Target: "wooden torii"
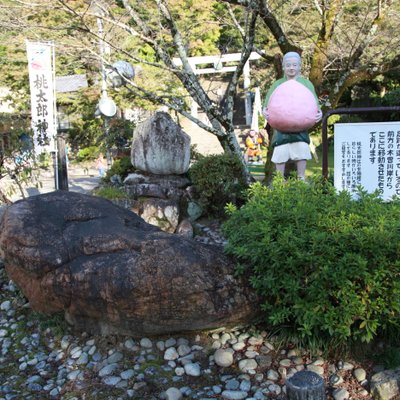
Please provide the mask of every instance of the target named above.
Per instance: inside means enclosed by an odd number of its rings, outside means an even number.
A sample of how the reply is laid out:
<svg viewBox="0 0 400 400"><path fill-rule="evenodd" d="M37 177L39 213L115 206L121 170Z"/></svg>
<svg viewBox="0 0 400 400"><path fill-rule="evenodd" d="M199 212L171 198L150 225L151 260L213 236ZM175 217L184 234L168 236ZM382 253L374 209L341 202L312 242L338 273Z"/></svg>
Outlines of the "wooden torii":
<svg viewBox="0 0 400 400"><path fill-rule="evenodd" d="M226 54L210 56L201 56L189 57L188 60L195 74L197 75L233 72L236 70L237 66L224 66L224 63L238 62L241 59L242 53L232 53L230 54ZM250 86L250 61L257 60L262 57L261 55L256 52L252 52L244 66L243 73L244 81L243 88L246 92L245 103L245 109L246 125L250 126L258 131L258 110L252 110L252 102L250 92L247 91ZM192 98L191 103L191 115L196 118L198 117L198 105ZM179 66L183 64L179 58L174 58L173 61L175 65ZM197 66L202 64L211 64L213 67L201 68L197 68ZM258 97L255 103L260 104L259 95L259 88L256 88L256 97Z"/></svg>

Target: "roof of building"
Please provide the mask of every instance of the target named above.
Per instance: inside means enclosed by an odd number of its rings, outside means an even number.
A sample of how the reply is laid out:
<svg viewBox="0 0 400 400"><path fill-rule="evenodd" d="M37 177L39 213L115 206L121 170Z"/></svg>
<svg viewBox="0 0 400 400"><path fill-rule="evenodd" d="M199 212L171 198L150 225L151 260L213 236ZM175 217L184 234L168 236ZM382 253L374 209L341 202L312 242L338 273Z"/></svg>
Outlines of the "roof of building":
<svg viewBox="0 0 400 400"><path fill-rule="evenodd" d="M78 75L74 75L62 76L56 77L56 92L61 93L72 92L77 91L82 88L88 86L88 83L85 74L82 74Z"/></svg>

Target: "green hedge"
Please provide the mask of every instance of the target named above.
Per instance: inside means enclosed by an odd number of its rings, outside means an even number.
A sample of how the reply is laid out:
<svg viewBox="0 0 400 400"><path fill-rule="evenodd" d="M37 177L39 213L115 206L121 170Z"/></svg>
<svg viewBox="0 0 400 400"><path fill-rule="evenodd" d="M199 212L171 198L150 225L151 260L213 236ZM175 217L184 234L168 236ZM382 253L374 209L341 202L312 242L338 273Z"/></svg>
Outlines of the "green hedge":
<svg viewBox="0 0 400 400"><path fill-rule="evenodd" d="M270 189L257 183L252 185L248 191L248 202L239 209L229 208L230 217L224 225L224 232L228 241L226 251L235 256L238 261L237 272L248 274L252 286L263 298L261 306L267 321L274 326L291 326L299 337L330 338L340 342L350 338L368 342L379 332L391 328L400 329L400 199L385 203L375 195L360 191L358 201L353 200L347 192L337 193L332 185L320 182L308 184L294 180L285 182L277 176Z"/></svg>
<svg viewBox="0 0 400 400"><path fill-rule="evenodd" d="M131 162L130 156L124 156L119 159L115 160L112 165L107 171L105 176L104 179L105 182L110 182L111 177L115 175L117 175L121 177L121 181L122 181L131 173L135 170Z"/></svg>
<svg viewBox="0 0 400 400"><path fill-rule="evenodd" d="M100 152L100 151L99 147L95 146L89 146L91 147L86 147L79 150L77 154L76 160L77 162L92 161L96 159Z"/></svg>
<svg viewBox="0 0 400 400"><path fill-rule="evenodd" d="M191 167L189 171L189 175L196 192L197 200L207 214L219 217L224 215L224 208L227 203L242 204L244 199L244 191L247 187L243 173L242 164L238 157L230 154L219 154L200 157Z"/></svg>

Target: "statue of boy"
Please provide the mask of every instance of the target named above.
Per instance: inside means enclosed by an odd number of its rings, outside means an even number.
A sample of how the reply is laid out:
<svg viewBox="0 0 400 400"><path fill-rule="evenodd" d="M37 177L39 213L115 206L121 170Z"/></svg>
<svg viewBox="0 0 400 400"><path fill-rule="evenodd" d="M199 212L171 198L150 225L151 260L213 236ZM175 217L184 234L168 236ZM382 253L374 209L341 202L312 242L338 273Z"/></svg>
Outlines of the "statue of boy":
<svg viewBox="0 0 400 400"><path fill-rule="evenodd" d="M309 146L310 140L307 130L296 132L284 132L274 129L274 132L271 143L273 149L272 161L275 165L277 171L283 175L285 170L285 165L288 160L293 160L296 164L298 178L304 181L307 160L312 158ZM269 115L267 106L272 93L282 84L290 80L295 80L303 85L311 91L315 97L317 104L318 104L318 99L313 84L307 79L300 75L301 69L301 58L299 54L295 52L289 52L284 55L282 64L284 77L274 82L268 91L264 103L264 116L268 119ZM322 118L322 113L318 105L318 111L315 117L315 124Z"/></svg>

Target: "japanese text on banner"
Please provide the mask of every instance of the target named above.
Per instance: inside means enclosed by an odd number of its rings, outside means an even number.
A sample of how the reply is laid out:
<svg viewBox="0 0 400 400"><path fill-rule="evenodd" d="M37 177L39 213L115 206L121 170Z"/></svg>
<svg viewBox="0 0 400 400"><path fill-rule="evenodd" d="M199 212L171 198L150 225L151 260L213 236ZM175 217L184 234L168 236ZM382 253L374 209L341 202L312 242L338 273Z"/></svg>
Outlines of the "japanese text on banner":
<svg viewBox="0 0 400 400"><path fill-rule="evenodd" d="M54 146L54 137L56 132L55 125L55 112L53 54L53 45L48 43L35 43L26 41L27 49L31 102L32 127L34 134L35 151L39 153L46 150L51 150Z"/></svg>

